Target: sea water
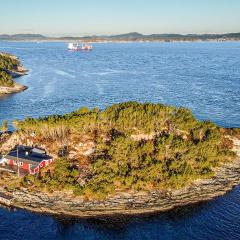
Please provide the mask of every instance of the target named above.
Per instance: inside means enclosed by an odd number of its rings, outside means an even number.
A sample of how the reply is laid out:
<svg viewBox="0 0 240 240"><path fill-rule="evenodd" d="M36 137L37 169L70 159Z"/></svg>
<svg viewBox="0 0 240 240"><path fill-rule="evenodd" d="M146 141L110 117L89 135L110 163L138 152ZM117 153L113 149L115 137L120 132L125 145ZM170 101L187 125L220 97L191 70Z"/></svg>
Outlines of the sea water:
<svg viewBox="0 0 240 240"><path fill-rule="evenodd" d="M187 43L104 43L94 44L94 50L90 52L75 52L67 51L67 43L5 42L0 42L0 51L8 52L18 56L23 64L29 70L28 75L15 80L29 87L25 92L6 96L0 98L0 123L5 120L23 119L27 117L39 117L54 114L63 114L77 109L83 106L104 108L114 103L129 101L150 102L189 107L198 120L210 120L223 127L240 127L240 42L209 42ZM150 216L108 218L81 220L75 220L36 214L21 210L14 211L0 208L0 239L165 239L240 239L240 186L228 193L211 201L204 203Z"/></svg>

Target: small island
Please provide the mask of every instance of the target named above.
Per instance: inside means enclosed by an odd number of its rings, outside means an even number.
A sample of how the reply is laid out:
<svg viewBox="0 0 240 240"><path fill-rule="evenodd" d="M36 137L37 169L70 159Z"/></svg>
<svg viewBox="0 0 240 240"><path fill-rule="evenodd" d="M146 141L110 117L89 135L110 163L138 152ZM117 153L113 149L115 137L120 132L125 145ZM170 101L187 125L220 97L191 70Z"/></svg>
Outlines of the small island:
<svg viewBox="0 0 240 240"><path fill-rule="evenodd" d="M191 204L211 199L224 193L240 182L240 129L228 129L219 127L209 121L198 121L189 109L150 103L127 102L125 103L115 104L103 110L96 108L90 109L83 107L76 111L63 115L54 115L38 119L28 118L22 121L13 121L17 130L12 133L7 131L6 121L2 128L0 151L4 159L14 155L8 154L19 146L26 146L25 158L29 161L32 151L38 154L46 154L41 149L45 151L50 160L38 166L39 171L26 174L21 176L4 171L4 166L1 166L1 184L0 193L7 197L9 205L34 211L83 217L111 214L135 214L169 210L175 207Z"/></svg>
<svg viewBox="0 0 240 240"><path fill-rule="evenodd" d="M27 89L27 87L20 84L14 81L13 78L16 78L26 74L27 70L23 67L17 57L7 53L0 53L0 96L6 94L15 93L23 91Z"/></svg>

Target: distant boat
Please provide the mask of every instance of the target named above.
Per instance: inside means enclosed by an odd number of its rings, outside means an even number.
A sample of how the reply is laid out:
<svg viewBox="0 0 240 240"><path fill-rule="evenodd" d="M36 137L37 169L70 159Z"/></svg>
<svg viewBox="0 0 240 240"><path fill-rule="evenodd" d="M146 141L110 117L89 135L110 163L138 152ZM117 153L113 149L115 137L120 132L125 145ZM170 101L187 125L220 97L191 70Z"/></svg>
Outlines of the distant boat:
<svg viewBox="0 0 240 240"><path fill-rule="evenodd" d="M78 43L69 43L68 46L68 50L73 51L91 51L93 48L93 46L88 44L83 44L79 45Z"/></svg>

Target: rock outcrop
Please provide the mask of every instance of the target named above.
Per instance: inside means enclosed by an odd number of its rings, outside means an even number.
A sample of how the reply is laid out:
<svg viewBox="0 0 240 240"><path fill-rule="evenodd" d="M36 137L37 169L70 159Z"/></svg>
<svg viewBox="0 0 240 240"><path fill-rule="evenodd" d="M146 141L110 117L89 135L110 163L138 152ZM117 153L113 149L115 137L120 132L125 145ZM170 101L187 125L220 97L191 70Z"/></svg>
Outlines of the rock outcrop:
<svg viewBox="0 0 240 240"><path fill-rule="evenodd" d="M27 89L27 87L18 83L15 82L13 86L9 87L6 87L0 86L0 95L15 93L21 92Z"/></svg>

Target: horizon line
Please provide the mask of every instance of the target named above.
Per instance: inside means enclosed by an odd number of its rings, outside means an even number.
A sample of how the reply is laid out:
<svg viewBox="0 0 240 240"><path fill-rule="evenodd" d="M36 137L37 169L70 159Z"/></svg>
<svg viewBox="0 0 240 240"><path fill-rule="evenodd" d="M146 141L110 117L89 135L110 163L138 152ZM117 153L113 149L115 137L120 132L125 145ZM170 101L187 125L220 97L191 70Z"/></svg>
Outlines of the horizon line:
<svg viewBox="0 0 240 240"><path fill-rule="evenodd" d="M99 34L78 34L78 35L73 33L71 34L63 34L61 33L52 35L48 33L24 33L22 32L14 33L8 34L10 33L0 33L0 35L6 35L10 36L19 35L41 35L45 37L53 38L60 37L92 37L97 36L95 37L108 36L124 35L129 34L137 34L145 36L158 35L180 35L184 36L191 35L218 35L235 34L240 33L240 29L239 31L229 32L219 32L199 33L191 33L193 32L185 33L168 32L160 33L152 33L146 34L148 33L135 32L135 31L119 33L109 33L103 34L105 33Z"/></svg>

